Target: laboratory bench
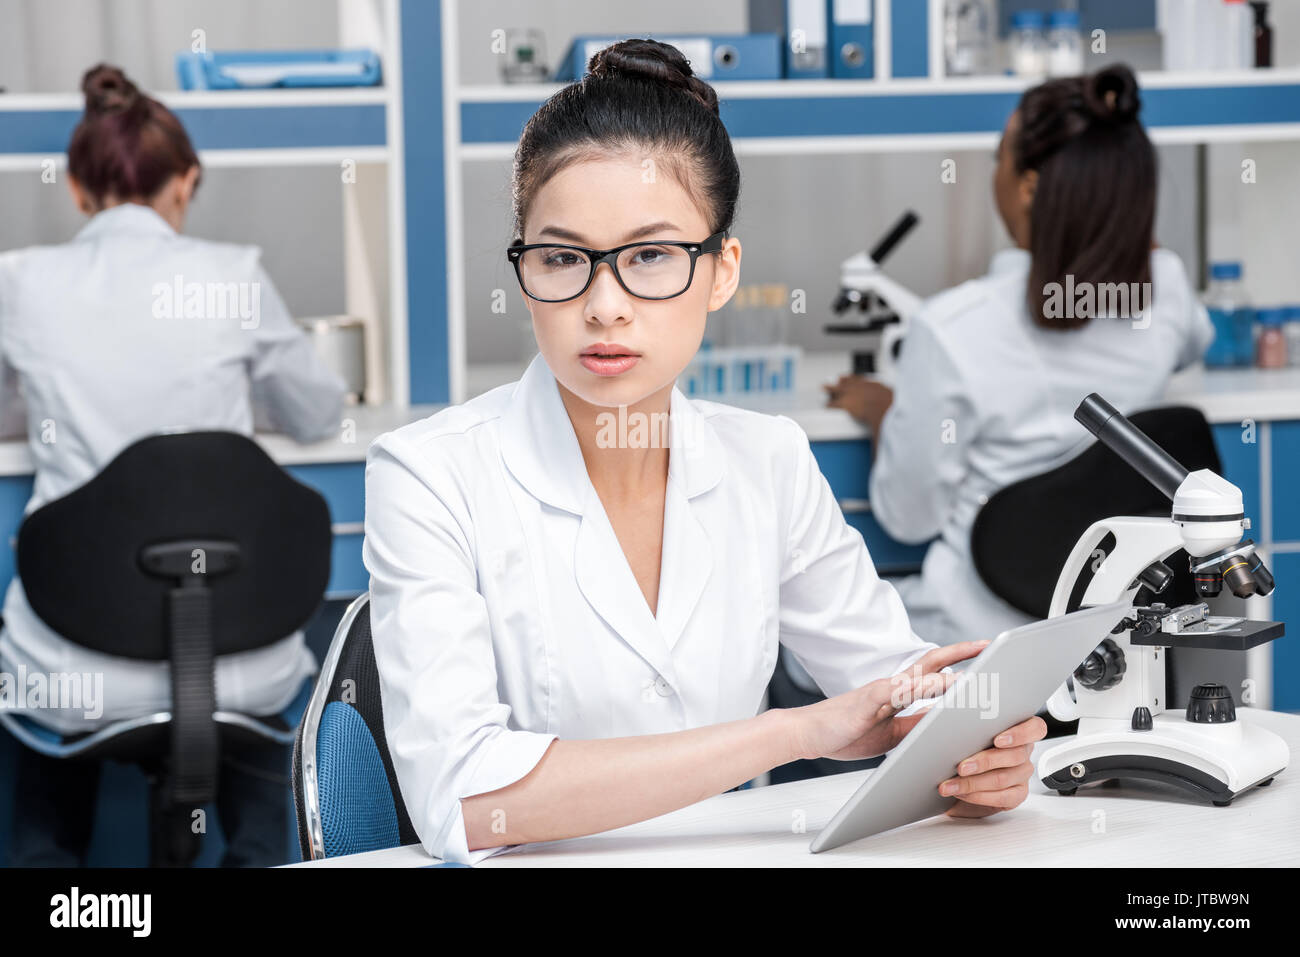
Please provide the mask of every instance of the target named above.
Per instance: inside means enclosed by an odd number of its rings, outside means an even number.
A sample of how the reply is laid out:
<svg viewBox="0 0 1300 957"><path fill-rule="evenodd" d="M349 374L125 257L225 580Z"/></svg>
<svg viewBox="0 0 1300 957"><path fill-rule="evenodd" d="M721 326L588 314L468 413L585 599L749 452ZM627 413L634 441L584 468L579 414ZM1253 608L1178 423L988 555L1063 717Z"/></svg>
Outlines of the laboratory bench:
<svg viewBox="0 0 1300 957"><path fill-rule="evenodd" d="M1170 390L1170 400L1199 406L1211 422L1227 477L1242 489L1256 540L1262 542L1278 583L1273 597L1252 615L1300 622L1300 496L1290 493L1300 472L1300 370L1191 372L1180 376ZM319 490L328 502L334 529L329 597L347 598L365 591L369 582L361 558L364 511L364 461L368 445L381 434L434 413L441 405L419 405L408 408L357 406L346 410L337 437L303 446L282 435L257 434L257 441L295 477ZM881 572L903 574L917 569L925 547L894 542L874 520L867 497L871 453L869 433L842 410L824 408L820 385L849 370L847 353L807 354L798 371L796 392L781 410L805 428L817 458L850 523L862 533ZM110 765L100 789L99 817L116 823L91 852L94 861L143 860L144 820L133 811L148 800L144 779L133 767ZM25 440L0 442L0 534L11 544L32 488L32 463ZM1281 711L1300 710L1300 649L1292 637L1271 644L1271 698L1261 694L1260 704ZM816 795L822 810L808 815L809 832L851 791L854 778L800 783L771 796L801 802ZM1084 806L1044 795L1024 811L1034 841L1070 830L1057 817ZM469 367L470 395L517 378L525 363ZM920 844L898 845L907 859L920 860L951 833L947 827L930 832L935 823L917 825ZM641 844L611 837L610 849L626 848L631 858L617 851L609 861L635 859L639 846L656 858L661 848L694 846L696 841ZM308 629L310 646L324 649L340 603L331 603ZM806 846L805 835L782 844L781 857L788 862L833 863L840 858L794 853ZM769 851L740 836L723 841L739 860ZM0 779L11 779L16 741L0 741ZM13 793L0 788L0 851L5 840ZM13 549L0 547L0 589L6 588L13 571ZM697 819L708 830L717 820L718 798L698 806L707 816ZM739 795L724 795L728 810L746 804ZM491 859L491 866L509 866L514 854ZM204 860L216 861L221 847L205 848ZM1164 808L1163 804L1141 800L1134 807ZM1039 852L1026 848L1029 857L1005 857L1023 863ZM990 829L969 833L997 837L1002 831ZM992 852L997 846L981 839L978 846ZM1245 801L1235 815L1251 812ZM754 813L770 813L754 803ZM1186 807L1179 814L1202 813Z"/></svg>
<svg viewBox="0 0 1300 957"><path fill-rule="evenodd" d="M1264 370L1207 370L1197 367L1175 377L1167 399L1199 407L1210 421L1227 478L1242 489L1246 511L1253 521L1252 537L1262 545L1279 584L1271 604L1254 612L1284 621L1300 621L1300 496L1292 493L1300 468L1300 369ZM258 433L257 441L295 477L320 491L329 504L334 530L329 598L347 598L365 591L369 581L361 559L364 512L364 464L367 447L379 435L437 411L441 405L418 405L407 408L357 406L346 409L337 437L303 446L282 435ZM818 461L849 522L863 534L877 567L885 574L905 574L918 569L926 546L901 543L888 536L873 517L868 499L871 453L869 432L842 410L825 408L821 386L849 369L848 353L806 353L798 369L795 392L784 397L760 397L762 408L787 415L805 428ZM0 442L0 534L12 543L31 489L31 458L25 441ZM1272 705L1282 710L1300 709L1300 680L1284 681L1289 676L1300 679L1300 644L1285 640L1273 645ZM526 362L470 366L467 382L471 396L518 377ZM13 548L0 549L0 589L6 586L13 572Z"/></svg>
<svg viewBox="0 0 1300 957"><path fill-rule="evenodd" d="M1294 767L1280 772L1269 787L1245 792L1226 808L1199 803L1162 785L1143 781L1103 784L1064 798L1032 779L1027 799L1014 810L981 819L953 819L939 815L814 855L808 849L811 839L874 770L857 771L725 793L647 821L586 837L518 846L485 859L477 867L1004 867L1150 867L1186 863L1189 849L1216 867L1286 867L1300 860L1300 781ZM298 863L294 867L430 867L438 864L420 845ZM1238 711L1239 719L1257 723L1284 737L1292 754L1300 753L1300 716L1250 709ZM1032 759L1065 739L1054 738L1035 744Z"/></svg>

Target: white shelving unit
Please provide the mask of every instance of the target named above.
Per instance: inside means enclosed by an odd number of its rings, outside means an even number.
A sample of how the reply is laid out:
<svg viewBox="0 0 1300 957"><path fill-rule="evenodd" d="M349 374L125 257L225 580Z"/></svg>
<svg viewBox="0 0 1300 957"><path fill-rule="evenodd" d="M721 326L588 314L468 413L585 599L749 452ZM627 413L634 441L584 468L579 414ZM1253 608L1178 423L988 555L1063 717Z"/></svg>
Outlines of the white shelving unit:
<svg viewBox="0 0 1300 957"><path fill-rule="evenodd" d="M719 82L714 84L738 156L845 154L994 149L1005 121L1023 92L1040 80L1009 76L944 78L942 68L941 0L929 0L926 44L929 74L917 77L892 77L891 1L875 0L874 30L877 80L796 80ZM1181 73L1155 71L1139 73L1148 132L1158 145L1254 141L1300 141L1300 69ZM441 0L443 12L443 60L447 211L447 259L449 275L459 277L463 262L461 190L463 163L510 160L525 120L564 84L460 85L457 55L455 0ZM462 284L453 281L448 290L448 339L452 402L466 399L465 337L466 309Z"/></svg>

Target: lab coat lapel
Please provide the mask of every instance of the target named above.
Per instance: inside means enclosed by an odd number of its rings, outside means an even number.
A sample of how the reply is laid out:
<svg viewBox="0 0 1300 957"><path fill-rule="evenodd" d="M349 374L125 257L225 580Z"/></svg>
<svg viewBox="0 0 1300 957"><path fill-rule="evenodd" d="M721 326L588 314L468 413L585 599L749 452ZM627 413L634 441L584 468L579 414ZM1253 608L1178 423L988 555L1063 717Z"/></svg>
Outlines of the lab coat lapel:
<svg viewBox="0 0 1300 957"><path fill-rule="evenodd" d="M723 473L725 460L720 443L710 424L678 389L674 388L671 401L670 428L671 443L659 595L658 622L665 644L673 649L710 582L714 569L713 545L701 517L707 514L708 505L706 493L717 484Z"/></svg>
<svg viewBox="0 0 1300 957"><path fill-rule="evenodd" d="M559 393L557 383L542 357L539 353L531 362L518 382L502 417L501 447L503 460L511 473L535 497L549 505L576 515L584 514L587 490L591 487L577 439Z"/></svg>
<svg viewBox="0 0 1300 957"><path fill-rule="evenodd" d="M576 541L574 558L577 583L587 601L614 632L671 683L675 680L669 649L637 583L597 494L593 487L589 494Z"/></svg>
<svg viewBox="0 0 1300 957"><path fill-rule="evenodd" d="M701 598L713 569L713 550L710 540L684 491L670 474L666 497L663 544L658 604L658 627L669 650L675 646L686 624Z"/></svg>

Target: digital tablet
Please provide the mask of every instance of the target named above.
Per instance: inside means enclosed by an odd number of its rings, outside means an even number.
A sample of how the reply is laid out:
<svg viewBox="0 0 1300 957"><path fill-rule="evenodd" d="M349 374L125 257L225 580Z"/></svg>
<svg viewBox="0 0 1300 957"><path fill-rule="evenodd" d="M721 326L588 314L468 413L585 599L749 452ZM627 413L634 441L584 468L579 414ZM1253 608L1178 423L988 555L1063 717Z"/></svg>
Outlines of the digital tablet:
<svg viewBox="0 0 1300 957"><path fill-rule="evenodd" d="M1039 713L1050 695L1132 609L1131 602L1123 601L1091 607L1003 632L969 663L956 680L850 798L812 842L810 850L815 853L944 812L959 799L938 794L939 783L955 776L960 761L991 746L995 735Z"/></svg>

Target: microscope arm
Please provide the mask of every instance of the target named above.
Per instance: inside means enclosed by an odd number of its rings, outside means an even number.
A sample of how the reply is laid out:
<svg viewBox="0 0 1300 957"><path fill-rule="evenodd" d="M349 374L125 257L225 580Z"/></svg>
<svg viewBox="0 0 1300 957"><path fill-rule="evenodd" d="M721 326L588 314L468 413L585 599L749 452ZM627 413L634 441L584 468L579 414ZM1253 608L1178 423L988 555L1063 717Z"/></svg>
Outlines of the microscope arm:
<svg viewBox="0 0 1300 957"><path fill-rule="evenodd" d="M1178 526L1163 518L1118 516L1097 521L1081 536L1071 552L1058 579L1047 617L1057 617L1077 608L1120 600L1129 591L1135 592L1141 586L1136 577L1150 565L1167 558L1184 544ZM1071 602L1071 597L1084 581L1085 590L1078 600ZM1115 539L1109 552L1100 546L1109 535Z"/></svg>

